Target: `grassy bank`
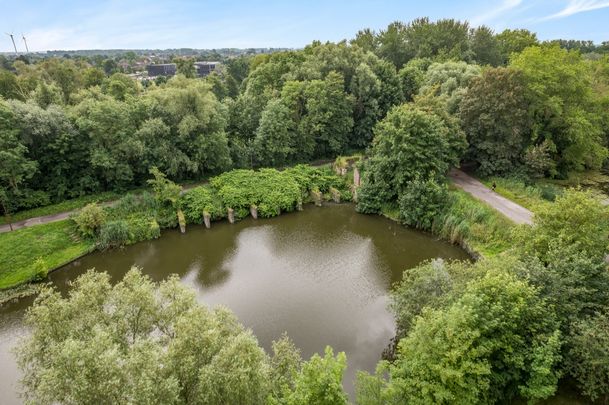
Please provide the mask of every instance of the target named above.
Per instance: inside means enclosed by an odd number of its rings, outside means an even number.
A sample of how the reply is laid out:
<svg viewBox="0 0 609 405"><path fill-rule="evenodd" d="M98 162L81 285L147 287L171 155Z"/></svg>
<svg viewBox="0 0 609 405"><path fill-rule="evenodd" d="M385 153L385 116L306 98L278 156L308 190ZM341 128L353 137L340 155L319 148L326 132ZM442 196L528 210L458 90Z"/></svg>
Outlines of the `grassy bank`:
<svg viewBox="0 0 609 405"><path fill-rule="evenodd" d="M435 219L431 231L434 234L452 243L459 244L473 255L494 256L509 249L512 243L511 236L515 224L486 204L474 198L464 191L452 187L449 192L450 201L445 211ZM384 216L399 222L399 212L398 207L386 206L381 210Z"/></svg>
<svg viewBox="0 0 609 405"><path fill-rule="evenodd" d="M75 259L92 250L93 246L91 242L81 240L76 234L70 219L58 222L40 225L11 232L0 234L0 279L0 289L7 289L29 281L35 278L37 272L56 268ZM42 260L37 262L38 258Z"/></svg>

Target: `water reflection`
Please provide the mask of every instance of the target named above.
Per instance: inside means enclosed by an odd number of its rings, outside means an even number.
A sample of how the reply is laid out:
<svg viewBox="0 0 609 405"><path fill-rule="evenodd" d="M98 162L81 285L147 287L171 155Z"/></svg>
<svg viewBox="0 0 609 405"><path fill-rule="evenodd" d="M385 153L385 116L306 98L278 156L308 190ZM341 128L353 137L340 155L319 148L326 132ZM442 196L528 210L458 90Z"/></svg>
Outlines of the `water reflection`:
<svg viewBox="0 0 609 405"><path fill-rule="evenodd" d="M120 250L90 255L51 275L52 282L62 291L67 291L67 282L90 268L110 273L115 282L135 263L156 281L172 273L178 274L184 282L195 289L201 302L210 305L227 305L244 324L252 329L263 347L268 350L272 341L286 331L307 358L316 352L322 352L327 344L347 353L349 367L345 379L345 387L352 393L355 371L359 369L373 371L381 353L394 333L394 320L387 310L387 293L392 283L401 278L402 271L430 258L467 258L464 252L429 235L406 229L380 217L358 215L350 205L329 205L323 208L308 206L303 213L286 214L276 218L256 221L249 218L236 224L214 223L210 231L201 226L189 227L185 236L176 231L165 232L159 240L142 243ZM3 404L19 403L15 396L14 382L18 379L14 360L9 352L17 337L25 333L22 323L23 312L32 300L25 300L0 310L0 385Z"/></svg>

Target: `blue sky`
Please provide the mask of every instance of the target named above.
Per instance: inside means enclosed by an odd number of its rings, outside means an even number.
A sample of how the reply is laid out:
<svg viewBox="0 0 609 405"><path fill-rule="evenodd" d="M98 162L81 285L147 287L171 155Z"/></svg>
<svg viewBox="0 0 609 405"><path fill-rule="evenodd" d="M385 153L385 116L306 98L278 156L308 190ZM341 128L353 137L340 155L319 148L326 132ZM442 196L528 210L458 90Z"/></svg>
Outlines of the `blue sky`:
<svg viewBox="0 0 609 405"><path fill-rule="evenodd" d="M453 17L468 20L474 25L485 24L499 31L505 28L527 28L538 33L541 39L563 38L588 39L598 42L609 40L609 0L415 0L314 0L288 1L270 0L260 1L232 0L198 1L190 0L166 1L154 0L92 1L0 0L0 51L12 51L12 44L4 32L12 32L20 39L22 33L26 35L30 50L71 49L146 48L301 47L316 39L335 41L353 37L358 30L367 27L380 30L393 20L408 21L416 17L427 16L433 19ZM19 39L18 48L24 50L23 42Z"/></svg>

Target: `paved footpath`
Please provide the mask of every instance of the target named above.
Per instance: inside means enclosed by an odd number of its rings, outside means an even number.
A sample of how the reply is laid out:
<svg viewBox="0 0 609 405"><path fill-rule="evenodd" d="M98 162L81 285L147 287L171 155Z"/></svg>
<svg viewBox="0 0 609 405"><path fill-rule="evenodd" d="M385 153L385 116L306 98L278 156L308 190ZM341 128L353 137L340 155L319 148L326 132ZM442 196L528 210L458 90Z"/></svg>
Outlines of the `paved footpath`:
<svg viewBox="0 0 609 405"><path fill-rule="evenodd" d="M67 219L73 214L77 213L81 209L75 209L75 210L27 219L15 222L12 224L13 230L21 229L21 228L34 226L37 225L55 222ZM9 224L0 225L0 233L8 232L11 230ZM182 193L199 185L199 183L193 184L186 185L182 187ZM111 201L100 203L100 206L105 207L111 206L117 203L116 199L115 201Z"/></svg>
<svg viewBox="0 0 609 405"><path fill-rule="evenodd" d="M495 192L476 179L472 177L460 170L453 168L449 174L449 177L455 185L473 196L489 205L517 224L532 224L533 213L527 209L511 201Z"/></svg>

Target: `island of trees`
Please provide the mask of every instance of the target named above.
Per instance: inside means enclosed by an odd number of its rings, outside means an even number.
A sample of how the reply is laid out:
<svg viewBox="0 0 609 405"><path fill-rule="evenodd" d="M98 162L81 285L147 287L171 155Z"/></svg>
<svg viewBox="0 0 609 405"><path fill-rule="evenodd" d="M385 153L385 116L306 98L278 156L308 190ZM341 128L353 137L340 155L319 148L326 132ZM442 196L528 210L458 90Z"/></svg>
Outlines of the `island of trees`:
<svg viewBox="0 0 609 405"><path fill-rule="evenodd" d="M609 153L609 46L580 41L539 41L534 33L520 29L498 32L459 21L419 19L407 23L395 22L379 32L363 29L350 41L311 44L303 49L228 58L224 72L201 79L192 78L192 60L181 59L176 78L139 82L91 56L4 61L0 79L0 203L7 220L26 210L103 194L115 195L149 185L153 191L128 195L112 206L88 205L54 232L75 232L80 240L65 242L82 250L105 249L159 236L160 229L224 218L229 210L239 219L255 209L263 218L299 208L306 200L332 195L344 200L355 198L358 212L387 215L403 224L429 231L473 249L481 258L471 263L432 261L406 271L390 297L399 332L374 373L359 373L356 400L358 404L501 403L522 399L533 402L554 396L560 384L571 384L592 401L609 401L609 273L606 260L609 232L609 212L592 190L559 188L560 181L607 169ZM199 306L175 277L156 285L135 268L113 287L104 273L89 272L78 280L67 298L45 287L26 317L34 332L18 351L27 397L36 403L202 403L338 404L348 402L341 384L347 358L329 349L305 362L287 336L274 343L272 355L262 351L254 337L225 309L209 310ZM533 209L534 225L515 226L487 206L449 185L448 170L462 163L479 176L499 183L499 191ZM51 265L31 256L20 269L3 254L0 284L3 288L45 276ZM351 162L364 174L361 187L327 169L298 164L362 153ZM184 192L175 183L211 178L210 183Z"/></svg>

